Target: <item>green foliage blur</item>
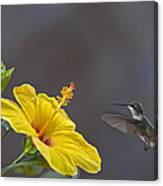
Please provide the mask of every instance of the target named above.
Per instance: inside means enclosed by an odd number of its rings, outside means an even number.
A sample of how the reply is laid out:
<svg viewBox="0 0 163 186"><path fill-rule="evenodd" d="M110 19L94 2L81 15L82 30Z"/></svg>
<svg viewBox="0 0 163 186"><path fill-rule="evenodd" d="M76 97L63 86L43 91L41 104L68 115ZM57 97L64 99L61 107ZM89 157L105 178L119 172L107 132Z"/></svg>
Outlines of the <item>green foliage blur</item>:
<svg viewBox="0 0 163 186"><path fill-rule="evenodd" d="M13 67L9 69L6 69L6 67L2 61L1 62L1 95L2 93L6 87L11 78L12 74L13 74L14 68Z"/></svg>

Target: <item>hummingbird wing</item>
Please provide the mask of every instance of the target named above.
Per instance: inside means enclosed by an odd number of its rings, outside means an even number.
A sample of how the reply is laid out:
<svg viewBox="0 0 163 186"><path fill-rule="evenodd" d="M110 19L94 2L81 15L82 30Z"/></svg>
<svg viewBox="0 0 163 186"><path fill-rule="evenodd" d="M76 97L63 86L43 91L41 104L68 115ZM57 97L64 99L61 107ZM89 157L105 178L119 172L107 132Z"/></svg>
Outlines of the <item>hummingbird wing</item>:
<svg viewBox="0 0 163 186"><path fill-rule="evenodd" d="M117 114L109 113L105 113L107 114L102 115L101 119L102 117L102 121L103 120L109 125L114 128L115 128L124 133L128 133L135 134L136 132L136 120L134 120L126 116L121 115Z"/></svg>

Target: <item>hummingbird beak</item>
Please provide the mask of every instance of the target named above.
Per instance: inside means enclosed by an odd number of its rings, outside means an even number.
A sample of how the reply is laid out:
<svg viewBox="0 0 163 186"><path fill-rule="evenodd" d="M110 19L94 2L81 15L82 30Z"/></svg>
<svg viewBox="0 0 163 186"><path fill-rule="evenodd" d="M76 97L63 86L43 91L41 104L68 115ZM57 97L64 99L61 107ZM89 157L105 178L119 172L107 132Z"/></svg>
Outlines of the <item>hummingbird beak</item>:
<svg viewBox="0 0 163 186"><path fill-rule="evenodd" d="M124 106L125 107L131 105L127 103L112 103L113 106Z"/></svg>

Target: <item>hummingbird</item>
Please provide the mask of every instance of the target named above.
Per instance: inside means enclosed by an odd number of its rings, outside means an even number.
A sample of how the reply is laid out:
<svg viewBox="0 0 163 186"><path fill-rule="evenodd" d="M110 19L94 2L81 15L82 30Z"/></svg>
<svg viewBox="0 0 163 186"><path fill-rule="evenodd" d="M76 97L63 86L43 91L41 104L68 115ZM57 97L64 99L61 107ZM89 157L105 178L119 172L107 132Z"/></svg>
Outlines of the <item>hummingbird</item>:
<svg viewBox="0 0 163 186"><path fill-rule="evenodd" d="M141 102L132 102L128 103L114 103L111 105L116 106L122 106L127 108L129 112L130 116L128 116L121 114L110 113L106 113L101 117L106 123L112 127L117 129L124 133L128 133L133 134L139 138L144 144L144 150L147 151L150 147L153 148L156 146L156 130L152 123L151 122L145 114L143 106Z"/></svg>

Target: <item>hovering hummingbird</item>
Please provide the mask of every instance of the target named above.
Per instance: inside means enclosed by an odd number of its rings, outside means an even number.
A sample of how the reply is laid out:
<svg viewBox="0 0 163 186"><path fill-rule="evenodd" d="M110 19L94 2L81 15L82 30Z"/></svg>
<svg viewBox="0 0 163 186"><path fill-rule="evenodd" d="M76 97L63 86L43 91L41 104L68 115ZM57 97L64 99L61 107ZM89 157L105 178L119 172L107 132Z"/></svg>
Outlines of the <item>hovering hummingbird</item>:
<svg viewBox="0 0 163 186"><path fill-rule="evenodd" d="M156 145L156 130L152 123L151 122L147 117L144 112L144 110L143 105L139 102L133 102L129 103L114 103L111 105L118 106L122 106L127 107L128 111L129 111L130 117L122 114L108 113L102 115L102 119L108 124L112 127L117 129L124 133L130 133L136 135L144 144L144 149L145 151L149 149L149 147L154 148Z"/></svg>

